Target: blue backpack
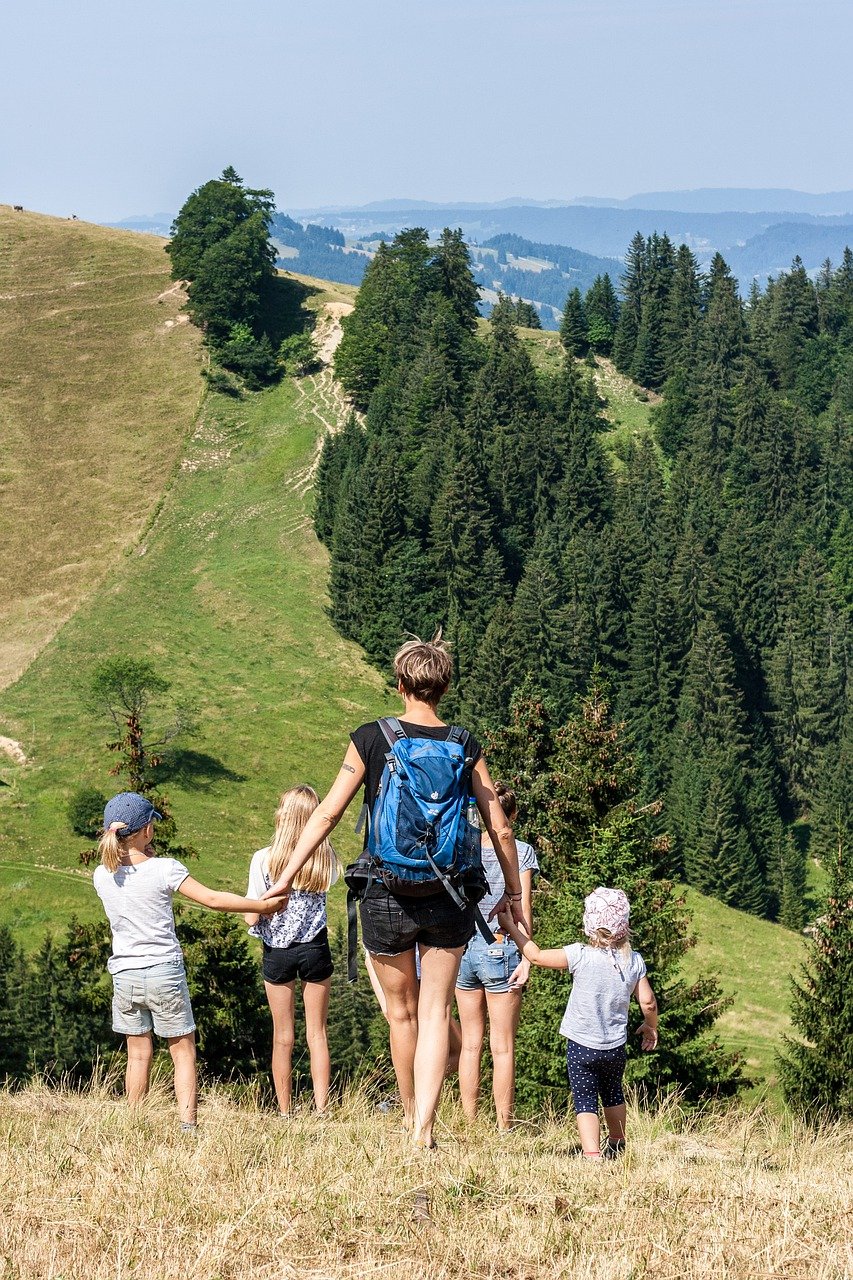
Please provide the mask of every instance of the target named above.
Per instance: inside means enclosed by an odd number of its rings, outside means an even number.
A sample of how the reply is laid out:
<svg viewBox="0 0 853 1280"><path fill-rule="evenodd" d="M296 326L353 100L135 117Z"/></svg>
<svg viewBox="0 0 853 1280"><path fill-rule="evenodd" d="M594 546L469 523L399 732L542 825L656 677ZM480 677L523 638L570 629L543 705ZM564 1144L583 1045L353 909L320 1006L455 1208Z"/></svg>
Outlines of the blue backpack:
<svg viewBox="0 0 853 1280"><path fill-rule="evenodd" d="M388 888L417 895L421 886L444 882L476 870L481 864L480 831L477 822L468 819L476 813L476 804L471 794L471 760L466 754L469 738L468 731L452 726L445 741L408 736L397 719L389 718L378 721L389 747L378 795L371 814L367 852L377 865ZM451 895L463 906L463 900L454 889Z"/></svg>
<svg viewBox="0 0 853 1280"><path fill-rule="evenodd" d="M400 896L423 896L434 891L438 882L461 910L473 895L478 902L486 886L482 868L480 830L476 817L476 804L471 791L471 758L466 754L470 737L468 731L452 725L445 741L409 736L395 717L378 720L388 745L379 791L369 816L368 840L364 855L348 870L346 879L350 889L350 942L354 931L354 902L374 878ZM489 941L494 941L493 934L475 908L476 925ZM350 975L353 979L354 946L350 946ZM467 890L462 883L466 878L474 882ZM364 809L356 830L360 830L365 816Z"/></svg>

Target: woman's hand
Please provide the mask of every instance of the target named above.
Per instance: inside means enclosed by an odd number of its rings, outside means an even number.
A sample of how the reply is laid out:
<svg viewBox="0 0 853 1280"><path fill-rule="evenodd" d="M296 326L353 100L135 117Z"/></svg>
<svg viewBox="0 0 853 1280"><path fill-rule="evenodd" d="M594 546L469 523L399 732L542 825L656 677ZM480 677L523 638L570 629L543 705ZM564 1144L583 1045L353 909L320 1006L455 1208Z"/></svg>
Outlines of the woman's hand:
<svg viewBox="0 0 853 1280"><path fill-rule="evenodd" d="M262 901L281 898L283 899L283 906L287 906L287 901L291 892L291 879L293 878L286 873L262 895ZM273 910L283 909L277 907Z"/></svg>
<svg viewBox="0 0 853 1280"><path fill-rule="evenodd" d="M636 1033L642 1037L641 1042L641 1047L643 1051L650 1051L657 1048L659 1039L657 1029L648 1025L645 1021L637 1029Z"/></svg>
<svg viewBox="0 0 853 1280"><path fill-rule="evenodd" d="M509 978L509 987L510 991L517 990L522 990L526 985L529 979L531 966L528 960L522 957L518 965Z"/></svg>

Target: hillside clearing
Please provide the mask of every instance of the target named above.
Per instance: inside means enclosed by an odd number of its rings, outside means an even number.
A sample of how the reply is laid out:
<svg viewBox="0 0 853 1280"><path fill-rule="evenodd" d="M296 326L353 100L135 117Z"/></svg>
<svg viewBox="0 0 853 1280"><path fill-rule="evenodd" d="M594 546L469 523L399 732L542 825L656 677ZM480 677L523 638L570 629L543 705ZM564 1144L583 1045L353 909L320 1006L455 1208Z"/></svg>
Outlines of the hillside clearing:
<svg viewBox="0 0 853 1280"><path fill-rule="evenodd" d="M785 1121L737 1112L690 1120L676 1110L629 1116L629 1153L622 1163L588 1165L578 1159L571 1129L560 1123L521 1126L498 1143L487 1119L468 1127L452 1103L442 1107L438 1153L414 1154L395 1114L380 1115L364 1094L353 1093L327 1118L299 1112L288 1122L215 1091L202 1100L198 1138L181 1134L163 1088L134 1114L102 1088L80 1096L35 1089L0 1096L0 1169L5 1203L0 1228L0 1255L9 1260L11 1277L86 1277L90 1280L159 1280L179 1273L186 1280L245 1280L268 1276L288 1280L412 1280L541 1280L619 1280L626 1276L663 1280L724 1280L773 1277L839 1280L853 1268L850 1209L853 1181L848 1130L813 1134ZM430 1220L414 1215L415 1206L429 1207Z"/></svg>
<svg viewBox="0 0 853 1280"><path fill-rule="evenodd" d="M250 854L268 840L275 806L281 789L303 779L326 788L344 753L347 729L388 707L382 678L333 630L325 612L326 556L311 528L311 484L319 440L347 410L328 369L241 399L209 395L155 521L131 554L106 578L96 597L83 605L16 684L0 695L0 732L19 742L29 761L25 766L0 758L0 915L30 944L75 912L90 919L99 913L88 876L79 874L78 853L88 842L70 834L65 817L66 800L83 781L110 791L109 725L83 710L84 688L98 659L114 652L148 657L187 699L201 706L200 734L182 744L162 772L183 836L199 848L198 877L243 891ZM293 315L314 312L322 342L333 342L340 315L351 303L351 291L289 276ZM340 838L343 851L354 849L356 841L348 823Z"/></svg>
<svg viewBox="0 0 853 1280"><path fill-rule="evenodd" d="M0 434L4 442L0 481L0 688L15 679L133 541L145 524L172 470L201 399L199 336L180 313L185 296L171 281L161 239L0 207L0 346L3 352L0 392Z"/></svg>

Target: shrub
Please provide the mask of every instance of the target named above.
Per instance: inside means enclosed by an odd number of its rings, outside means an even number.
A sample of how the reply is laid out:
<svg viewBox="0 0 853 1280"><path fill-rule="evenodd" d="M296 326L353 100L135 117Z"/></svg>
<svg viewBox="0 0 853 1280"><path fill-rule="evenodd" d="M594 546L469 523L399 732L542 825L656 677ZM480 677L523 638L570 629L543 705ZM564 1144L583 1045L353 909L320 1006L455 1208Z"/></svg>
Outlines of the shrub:
<svg viewBox="0 0 853 1280"><path fill-rule="evenodd" d="M281 342L279 349L279 365L288 376L303 376L312 370L316 365L318 360L316 345L311 334L306 331L292 334Z"/></svg>
<svg viewBox="0 0 853 1280"><path fill-rule="evenodd" d="M99 789L91 786L83 786L73 793L67 805L67 815L70 827L75 834L90 839L97 838L102 828L103 811L108 799Z"/></svg>

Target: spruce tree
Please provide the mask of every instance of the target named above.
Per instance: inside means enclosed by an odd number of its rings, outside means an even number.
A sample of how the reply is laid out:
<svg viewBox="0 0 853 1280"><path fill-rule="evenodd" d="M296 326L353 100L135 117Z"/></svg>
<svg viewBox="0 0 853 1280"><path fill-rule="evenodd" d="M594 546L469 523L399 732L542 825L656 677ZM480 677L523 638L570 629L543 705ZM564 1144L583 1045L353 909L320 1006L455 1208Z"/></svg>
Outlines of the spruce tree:
<svg viewBox="0 0 853 1280"><path fill-rule="evenodd" d="M676 250L670 288L666 300L663 327L663 361L667 378L672 377L677 370L685 368L693 359L701 316L702 298L702 285L696 258L688 247L683 244Z"/></svg>
<svg viewBox="0 0 853 1280"><path fill-rule="evenodd" d="M626 269L621 281L622 302L613 347L613 361L620 372L629 373L633 364L641 322L646 263L646 241L638 231L633 238L626 256Z"/></svg>
<svg viewBox="0 0 853 1280"><path fill-rule="evenodd" d="M575 288L568 294L560 324L560 340L567 355L571 357L581 357L587 354L589 347L587 324L582 296L579 289Z"/></svg>
<svg viewBox="0 0 853 1280"><path fill-rule="evenodd" d="M597 353L608 356L611 354L619 315L619 302L609 274L598 275L584 298L584 309L587 326L587 335L590 348Z"/></svg>
<svg viewBox="0 0 853 1280"><path fill-rule="evenodd" d="M433 268L438 292L449 301L457 321L462 328L472 332L476 329L480 291L471 273L469 252L461 229L454 230L444 228L433 258Z"/></svg>
<svg viewBox="0 0 853 1280"><path fill-rule="evenodd" d="M817 1121L853 1118L853 1008L853 877L849 834L826 861L829 883L823 911L814 924L808 960L794 981L791 1016L800 1039L786 1036L778 1062L784 1095L789 1106Z"/></svg>
<svg viewBox="0 0 853 1280"><path fill-rule="evenodd" d="M0 929L0 1079L20 1080L25 1076L30 1057L30 1048L25 1006L29 998L29 968L23 948L18 944L8 926L2 925Z"/></svg>
<svg viewBox="0 0 853 1280"><path fill-rule="evenodd" d="M643 953L661 1010L661 1052L640 1056L632 1032L641 1019L638 1008L631 1012L628 1075L653 1096L676 1084L692 1098L731 1094L742 1084L738 1060L721 1048L711 1028L727 1003L713 978L689 985L678 978L678 961L691 944L688 914L672 883L659 875L668 858L666 838L657 835L636 800L637 772L624 742L624 728L613 720L604 688L594 679L582 703L560 732L548 760L548 733L533 714L528 718L529 734L517 723L489 751L515 789L522 805L519 830L539 850L548 888L538 895L535 931L541 946L556 946L580 939L583 897L599 883L621 886L631 899L635 945ZM566 1096L564 1049L558 1030L570 988L564 972L535 971L518 1035L517 1095L521 1108L564 1107ZM534 754L537 789L532 797L524 785L531 776L531 749ZM513 768L514 750L520 765Z"/></svg>

